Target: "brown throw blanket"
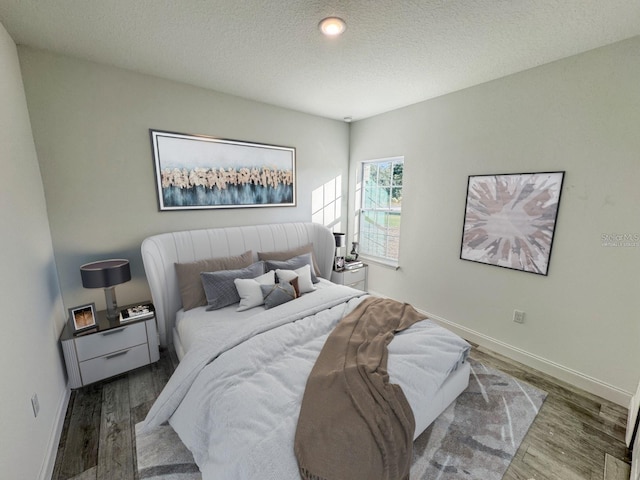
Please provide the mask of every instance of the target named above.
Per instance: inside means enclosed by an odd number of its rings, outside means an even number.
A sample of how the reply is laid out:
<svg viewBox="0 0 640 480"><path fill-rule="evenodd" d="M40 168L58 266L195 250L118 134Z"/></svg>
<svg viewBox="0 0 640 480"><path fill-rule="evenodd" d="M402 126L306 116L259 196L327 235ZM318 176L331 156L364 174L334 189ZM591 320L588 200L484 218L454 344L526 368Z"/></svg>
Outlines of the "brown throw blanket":
<svg viewBox="0 0 640 480"><path fill-rule="evenodd" d="M369 297L365 299L357 308L340 322L329 336L308 378L298 421L294 447L302 480L408 480L409 476L415 421L412 411L400 387L390 383L387 371L388 345L395 334L426 318L409 305L392 300Z"/></svg>

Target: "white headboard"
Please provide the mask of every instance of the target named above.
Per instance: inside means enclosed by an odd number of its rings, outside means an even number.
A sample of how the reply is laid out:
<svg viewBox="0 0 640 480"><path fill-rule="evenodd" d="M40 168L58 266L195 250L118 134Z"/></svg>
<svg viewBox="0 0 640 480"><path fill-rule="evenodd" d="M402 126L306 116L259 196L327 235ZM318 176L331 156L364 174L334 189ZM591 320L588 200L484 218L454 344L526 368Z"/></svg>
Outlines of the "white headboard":
<svg viewBox="0 0 640 480"><path fill-rule="evenodd" d="M176 313L182 306L174 264L219 257L239 255L251 249L257 262L257 252L268 252L286 250L312 243L322 278L330 279L335 251L335 242L332 232L322 225L313 223L283 223L251 226L216 228L165 233L146 238L141 244L142 258L155 309L161 346L172 343L172 335Z"/></svg>

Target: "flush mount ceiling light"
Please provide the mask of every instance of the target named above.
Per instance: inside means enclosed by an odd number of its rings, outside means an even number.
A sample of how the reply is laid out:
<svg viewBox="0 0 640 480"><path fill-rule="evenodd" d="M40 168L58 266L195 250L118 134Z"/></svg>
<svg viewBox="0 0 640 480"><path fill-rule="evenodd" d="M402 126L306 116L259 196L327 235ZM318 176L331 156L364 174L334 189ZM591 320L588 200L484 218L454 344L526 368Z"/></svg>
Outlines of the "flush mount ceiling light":
<svg viewBox="0 0 640 480"><path fill-rule="evenodd" d="M319 28L322 33L327 36L333 37L338 36L344 32L346 28L346 23L341 18L335 17L328 17L319 22Z"/></svg>

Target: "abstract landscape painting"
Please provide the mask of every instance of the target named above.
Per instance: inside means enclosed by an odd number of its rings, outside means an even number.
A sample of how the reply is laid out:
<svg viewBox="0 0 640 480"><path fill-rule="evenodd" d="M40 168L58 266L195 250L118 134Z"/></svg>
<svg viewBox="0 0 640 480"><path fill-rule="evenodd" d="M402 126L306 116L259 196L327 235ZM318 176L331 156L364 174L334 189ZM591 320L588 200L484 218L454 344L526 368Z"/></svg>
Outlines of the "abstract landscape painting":
<svg viewBox="0 0 640 480"><path fill-rule="evenodd" d="M295 206L295 148L223 139L150 130L160 210L285 206Z"/></svg>
<svg viewBox="0 0 640 480"><path fill-rule="evenodd" d="M478 262L547 276L563 181L564 171L555 172L469 176L460 259Z"/></svg>

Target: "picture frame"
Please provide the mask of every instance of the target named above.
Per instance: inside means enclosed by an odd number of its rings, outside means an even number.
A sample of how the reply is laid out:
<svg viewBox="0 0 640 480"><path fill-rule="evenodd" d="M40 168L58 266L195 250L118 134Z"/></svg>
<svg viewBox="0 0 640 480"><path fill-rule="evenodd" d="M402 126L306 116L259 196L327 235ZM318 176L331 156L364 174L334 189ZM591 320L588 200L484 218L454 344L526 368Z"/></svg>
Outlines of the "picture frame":
<svg viewBox="0 0 640 480"><path fill-rule="evenodd" d="M81 332L96 327L96 314L95 303L89 303L91 304L82 305L75 307L69 308L69 316L74 328L74 332Z"/></svg>
<svg viewBox="0 0 640 480"><path fill-rule="evenodd" d="M548 272L565 171L508 174L472 175L468 177L467 193L460 254L460 259L547 276Z"/></svg>
<svg viewBox="0 0 640 480"><path fill-rule="evenodd" d="M260 207L296 206L296 148L219 138L202 135L183 134L150 129L159 211Z"/></svg>
<svg viewBox="0 0 640 480"><path fill-rule="evenodd" d="M343 256L336 256L334 259L334 270L336 271L340 271L344 270L345 266L345 257Z"/></svg>

